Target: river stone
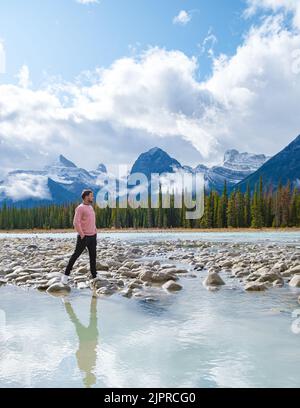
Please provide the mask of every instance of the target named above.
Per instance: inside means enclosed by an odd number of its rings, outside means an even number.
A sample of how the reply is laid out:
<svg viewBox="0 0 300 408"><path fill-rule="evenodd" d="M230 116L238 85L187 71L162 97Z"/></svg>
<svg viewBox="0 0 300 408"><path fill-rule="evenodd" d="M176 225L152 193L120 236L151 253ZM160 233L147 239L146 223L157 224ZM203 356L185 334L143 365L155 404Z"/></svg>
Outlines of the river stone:
<svg viewBox="0 0 300 408"><path fill-rule="evenodd" d="M88 271L87 267L83 266L81 267L80 267L74 272L81 275L88 273Z"/></svg>
<svg viewBox="0 0 300 408"><path fill-rule="evenodd" d="M102 287L97 290L96 293L99 297L99 295L104 295L109 296L115 293L118 289L116 286L111 286L109 287Z"/></svg>
<svg viewBox="0 0 300 408"><path fill-rule="evenodd" d="M127 269L129 270L122 270L120 274L120 270L117 272L122 276L130 278L135 278L139 276L140 272L138 271L134 271Z"/></svg>
<svg viewBox="0 0 300 408"><path fill-rule="evenodd" d="M62 274L59 272L51 272L47 274L46 277L46 278L50 280L50 279L55 278L61 278Z"/></svg>
<svg viewBox="0 0 300 408"><path fill-rule="evenodd" d="M127 297L128 298L132 297L133 292L132 289L128 288L123 289L120 293L123 297Z"/></svg>
<svg viewBox="0 0 300 408"><path fill-rule="evenodd" d="M143 272L139 275L139 279L143 281L148 281L154 283L164 283L168 281L169 280L178 280L178 278L174 275L172 273L166 272L158 272L147 271Z"/></svg>
<svg viewBox="0 0 300 408"><path fill-rule="evenodd" d="M97 261L96 265L96 269L99 270L103 270L107 271L109 270L109 266L105 263Z"/></svg>
<svg viewBox="0 0 300 408"><path fill-rule="evenodd" d="M110 284L109 280L105 279L97 278L95 280L91 281L90 285L91 289L99 289L103 287L108 287Z"/></svg>
<svg viewBox="0 0 300 408"><path fill-rule="evenodd" d="M294 275L294 276L289 283L289 284L291 287L295 287L300 288L300 274L298 275Z"/></svg>
<svg viewBox="0 0 300 408"><path fill-rule="evenodd" d="M290 270L291 274L300 274L300 265L298 265L296 266L291 268Z"/></svg>
<svg viewBox="0 0 300 408"><path fill-rule="evenodd" d="M15 281L18 285L18 283L23 283L31 279L30 275L23 275L25 276L21 276L15 279Z"/></svg>
<svg viewBox="0 0 300 408"><path fill-rule="evenodd" d="M277 280L282 280L281 275L273 271L274 272L269 271L271 272L266 272L262 274L261 275L257 280L257 282L262 282L262 283L266 282L270 282L272 283Z"/></svg>
<svg viewBox="0 0 300 408"><path fill-rule="evenodd" d="M279 272L283 272L287 270L288 268L286 264L287 263L281 262L277 262L274 266L273 268L276 270L279 270Z"/></svg>
<svg viewBox="0 0 300 408"><path fill-rule="evenodd" d="M61 280L61 275L60 273L60 277L54 277L48 281L48 285L50 286L56 283L59 283Z"/></svg>
<svg viewBox="0 0 300 408"><path fill-rule="evenodd" d="M175 274L184 274L188 273L188 270L184 269L176 268L172 268L168 269L162 269L164 270L160 272Z"/></svg>
<svg viewBox="0 0 300 408"><path fill-rule="evenodd" d="M14 272L10 273L5 276L8 280L11 280L18 277L19 276L18 273Z"/></svg>
<svg viewBox="0 0 300 408"><path fill-rule="evenodd" d="M169 291L173 292L174 291L178 291L182 290L182 286L178 283L172 280L170 280L163 284L162 288Z"/></svg>
<svg viewBox="0 0 300 408"><path fill-rule="evenodd" d="M284 281L281 277L281 279L276 280L273 282L273 286L276 287L283 287L284 285Z"/></svg>
<svg viewBox="0 0 300 408"><path fill-rule="evenodd" d="M54 294L66 294L70 293L71 289L70 286L66 285L64 285L61 283L54 283L47 289L47 293Z"/></svg>
<svg viewBox="0 0 300 408"><path fill-rule="evenodd" d="M162 266L161 264L161 269L169 269L176 268L176 265L172 264L163 264Z"/></svg>
<svg viewBox="0 0 300 408"><path fill-rule="evenodd" d="M217 272L212 272L210 273L209 273L205 280L203 282L204 285L207 286L218 286L225 285L225 283L222 279Z"/></svg>
<svg viewBox="0 0 300 408"><path fill-rule="evenodd" d="M143 285L139 282L141 281L136 282L138 281L133 281L128 284L128 288L132 289L139 288Z"/></svg>
<svg viewBox="0 0 300 408"><path fill-rule="evenodd" d="M248 291L263 291L267 290L267 286L263 283L251 282L252 283L248 283L245 287L245 290Z"/></svg>
<svg viewBox="0 0 300 408"><path fill-rule="evenodd" d="M46 291L49 287L49 285L47 284L41 284L37 286L37 290L42 291Z"/></svg>

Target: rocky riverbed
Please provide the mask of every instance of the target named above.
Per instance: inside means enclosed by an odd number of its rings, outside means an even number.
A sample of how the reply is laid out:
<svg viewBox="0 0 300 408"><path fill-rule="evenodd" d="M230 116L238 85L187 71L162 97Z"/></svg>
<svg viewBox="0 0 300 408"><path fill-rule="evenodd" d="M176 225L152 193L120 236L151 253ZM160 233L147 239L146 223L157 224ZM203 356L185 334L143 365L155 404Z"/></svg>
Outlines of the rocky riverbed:
<svg viewBox="0 0 300 408"><path fill-rule="evenodd" d="M91 289L98 296L109 296L116 293L129 298L142 298L149 301L154 301L164 294L174 294L184 288L184 279L197 277L201 273L203 284L210 291L220 290L225 285L241 288L246 291L261 292L273 287L279 288L288 285L293 288L300 288L300 248L295 244L283 244L215 242L209 242L190 240L169 240L135 243L109 239L98 239L97 252L97 270L99 278L92 282L90 278L88 253L84 252L75 265L68 285L62 285L59 280L75 247L75 240L67 238L25 238L19 237L0 241L0 285L16 285L26 288L31 287L55 296L64 296L72 290Z"/></svg>

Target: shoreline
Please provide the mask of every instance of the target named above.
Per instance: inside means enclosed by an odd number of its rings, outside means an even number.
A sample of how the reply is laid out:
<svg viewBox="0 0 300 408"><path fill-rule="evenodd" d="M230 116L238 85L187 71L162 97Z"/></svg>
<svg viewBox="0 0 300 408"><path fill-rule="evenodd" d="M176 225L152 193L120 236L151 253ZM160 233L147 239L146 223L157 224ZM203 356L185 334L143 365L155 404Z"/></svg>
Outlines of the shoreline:
<svg viewBox="0 0 300 408"><path fill-rule="evenodd" d="M176 228L143 228L139 229L133 228L116 229L112 228L108 228L98 229L98 234L105 233L150 233L201 233L246 233L269 232L300 232L300 227L293 227L289 228L264 228L260 229L248 228L222 228L208 229ZM27 229L1 230L0 228L0 234L31 234L39 233L37 234L62 233L75 233L74 229L51 229L47 230L43 229Z"/></svg>

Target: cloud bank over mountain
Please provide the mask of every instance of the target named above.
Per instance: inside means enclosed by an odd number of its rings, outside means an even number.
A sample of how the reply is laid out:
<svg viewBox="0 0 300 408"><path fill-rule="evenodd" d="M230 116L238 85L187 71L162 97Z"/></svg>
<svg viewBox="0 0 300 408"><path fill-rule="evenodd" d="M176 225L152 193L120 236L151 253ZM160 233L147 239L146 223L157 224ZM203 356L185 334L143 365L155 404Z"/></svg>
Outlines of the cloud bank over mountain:
<svg viewBox="0 0 300 408"><path fill-rule="evenodd" d="M137 55L118 59L110 67L97 69L72 82L52 81L37 89L30 81L30 67L23 66L20 71L18 85L0 84L0 176L16 167L28 169L39 168L62 152L85 168L88 160L92 169L101 159L108 163L132 163L138 152L156 144L167 149L181 161L190 162L191 154L197 163L215 164L219 162L225 150L229 148L252 152L256 151L273 154L289 143L299 132L298 109L300 94L300 33L298 1L265 0L261 2L250 0L246 12L247 16L260 11L265 14L259 25L254 26L246 33L243 41L232 56L223 54L212 57L213 64L211 76L207 79L199 80L198 71L201 66L201 58L189 57L181 51L152 46Z"/></svg>

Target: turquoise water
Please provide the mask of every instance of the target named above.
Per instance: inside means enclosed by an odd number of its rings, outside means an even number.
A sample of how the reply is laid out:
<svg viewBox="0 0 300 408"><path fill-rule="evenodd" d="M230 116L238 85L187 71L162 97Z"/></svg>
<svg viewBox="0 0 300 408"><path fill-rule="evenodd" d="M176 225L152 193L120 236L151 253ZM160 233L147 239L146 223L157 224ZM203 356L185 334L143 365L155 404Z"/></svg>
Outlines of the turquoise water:
<svg viewBox="0 0 300 408"><path fill-rule="evenodd" d="M201 285L206 272L197 272L197 278L181 277L184 289L175 295L166 295L158 302L147 302L114 295L108 298L92 299L90 292L72 292L65 304L60 298L51 297L46 294L14 287L0 287L0 387L300 387L300 335L295 330L296 322L295 311L300 307L297 302L299 291L287 288L272 289L264 293L246 293L224 275L227 285L218 292L209 292ZM225 234L226 240L269 240L279 242L299 242L299 234L267 233L263 234ZM120 239L136 241L166 238L166 234L122 234L109 235L110 239ZM224 234L210 234L209 240L224 240ZM179 234L180 238L189 239L191 235Z"/></svg>

